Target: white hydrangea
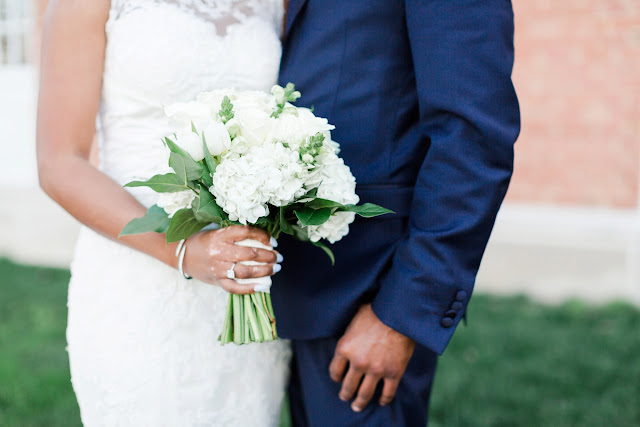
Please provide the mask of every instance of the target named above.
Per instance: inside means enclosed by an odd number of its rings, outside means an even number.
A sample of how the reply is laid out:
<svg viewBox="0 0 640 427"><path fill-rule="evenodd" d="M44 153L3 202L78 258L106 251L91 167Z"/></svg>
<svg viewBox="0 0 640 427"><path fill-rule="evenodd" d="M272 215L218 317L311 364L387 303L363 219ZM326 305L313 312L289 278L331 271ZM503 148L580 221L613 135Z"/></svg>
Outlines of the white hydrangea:
<svg viewBox="0 0 640 427"><path fill-rule="evenodd" d="M326 239L332 244L340 240L349 233L349 225L355 220L355 213L349 212L336 212L331 216L327 222L319 226L308 226L306 229L309 237L312 242L317 242L321 239Z"/></svg>
<svg viewBox="0 0 640 427"><path fill-rule="evenodd" d="M195 198L195 193L192 191L181 191L183 192L160 193L158 198L157 205L165 210L169 217L173 217L176 212L182 209L191 208L192 203Z"/></svg>
<svg viewBox="0 0 640 427"><path fill-rule="evenodd" d="M226 156L213 174L213 185L210 190L219 206L228 214L230 219L244 224L254 223L261 217L269 214L267 203L276 206L286 206L305 193L304 183L308 176L308 171L299 158L299 153L278 143L273 143L249 148L244 156Z"/></svg>
<svg viewBox="0 0 640 427"><path fill-rule="evenodd" d="M360 201L355 191L356 185L356 181L349 168L340 157L334 156L329 156L325 159L326 163L320 165L310 173L305 183L307 188L313 188L318 187L317 197L337 202L343 204L356 204Z"/></svg>
<svg viewBox="0 0 640 427"><path fill-rule="evenodd" d="M320 198L334 201L343 204L358 204L359 198L355 192L356 182L348 166L344 164L343 160L334 154L330 159L329 155L326 160L327 164L321 164L317 169L313 171L306 183L309 188L313 188L319 185L317 195ZM325 239L332 243L338 241L348 234L349 230L349 225L355 220L355 213L347 212L336 212L331 216L327 222L319 226L310 226L306 227L307 233L311 241L316 242L321 239Z"/></svg>

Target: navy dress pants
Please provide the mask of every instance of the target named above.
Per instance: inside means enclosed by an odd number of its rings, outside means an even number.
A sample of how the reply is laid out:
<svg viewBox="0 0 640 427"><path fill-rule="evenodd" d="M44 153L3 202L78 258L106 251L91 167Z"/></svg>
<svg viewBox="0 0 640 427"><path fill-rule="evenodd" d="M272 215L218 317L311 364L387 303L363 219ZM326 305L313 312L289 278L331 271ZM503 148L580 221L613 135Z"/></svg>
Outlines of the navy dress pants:
<svg viewBox="0 0 640 427"><path fill-rule="evenodd" d="M293 355L291 377L289 392L292 419L294 427L391 426L424 427L427 423L429 398L437 361L437 354L428 349L417 345L413 356L401 381L394 402L382 408L378 403L382 388L382 381L378 386L376 393L370 404L360 413L353 412L350 407L351 402L343 402L337 397L342 384L334 383L329 376L329 365L333 357L338 338L308 340L292 340Z"/></svg>

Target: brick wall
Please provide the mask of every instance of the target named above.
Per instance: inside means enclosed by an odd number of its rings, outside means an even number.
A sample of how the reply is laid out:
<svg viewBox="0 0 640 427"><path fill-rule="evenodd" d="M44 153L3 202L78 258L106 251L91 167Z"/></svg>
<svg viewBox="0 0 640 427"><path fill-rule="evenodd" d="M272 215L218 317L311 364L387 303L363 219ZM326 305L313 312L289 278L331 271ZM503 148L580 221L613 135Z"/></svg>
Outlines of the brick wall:
<svg viewBox="0 0 640 427"><path fill-rule="evenodd" d="M632 208L638 206L640 159L640 0L513 0L516 17L516 59L514 79L522 107L522 134L516 146L515 173L508 196L508 201L554 204Z"/></svg>

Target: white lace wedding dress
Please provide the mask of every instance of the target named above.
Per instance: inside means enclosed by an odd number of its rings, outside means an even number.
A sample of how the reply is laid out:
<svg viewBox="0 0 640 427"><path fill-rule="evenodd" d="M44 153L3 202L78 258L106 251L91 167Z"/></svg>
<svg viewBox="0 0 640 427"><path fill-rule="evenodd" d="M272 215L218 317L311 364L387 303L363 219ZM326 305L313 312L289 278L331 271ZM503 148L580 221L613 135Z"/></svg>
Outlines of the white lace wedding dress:
<svg viewBox="0 0 640 427"><path fill-rule="evenodd" d="M240 346L222 346L216 341L224 320L226 293L220 288L194 280L187 281L175 270L148 256L106 239L87 229L83 229L77 245L69 292L69 312L67 336L73 386L79 402L83 423L87 426L277 426L287 377L290 350L286 341ZM170 133L162 105L193 99L201 91L231 87L268 91L276 81L281 53L280 36L283 14L282 0L112 0L111 13L106 29L108 39L100 113L101 169L120 184L155 174L163 157L161 138ZM137 188L133 193L146 207L154 204L158 194Z"/></svg>

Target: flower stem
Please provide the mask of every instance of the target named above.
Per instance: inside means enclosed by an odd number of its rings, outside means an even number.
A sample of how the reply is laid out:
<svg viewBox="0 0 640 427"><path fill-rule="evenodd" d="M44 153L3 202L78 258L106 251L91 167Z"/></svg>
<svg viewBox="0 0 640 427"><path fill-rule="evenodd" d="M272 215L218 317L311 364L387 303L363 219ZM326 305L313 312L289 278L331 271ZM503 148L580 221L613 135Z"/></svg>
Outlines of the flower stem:
<svg viewBox="0 0 640 427"><path fill-rule="evenodd" d="M232 294L233 304L233 340L236 345L239 345L243 343L243 318L242 314L243 312L240 298L242 297L240 295Z"/></svg>
<svg viewBox="0 0 640 427"><path fill-rule="evenodd" d="M258 319L257 319L254 305L252 300L251 295L245 295L244 299L245 307L245 311L248 315L247 317L251 328L252 336L253 334L252 341L259 342L263 342L263 335L258 323Z"/></svg>

